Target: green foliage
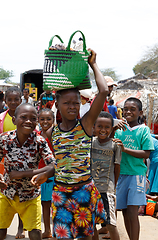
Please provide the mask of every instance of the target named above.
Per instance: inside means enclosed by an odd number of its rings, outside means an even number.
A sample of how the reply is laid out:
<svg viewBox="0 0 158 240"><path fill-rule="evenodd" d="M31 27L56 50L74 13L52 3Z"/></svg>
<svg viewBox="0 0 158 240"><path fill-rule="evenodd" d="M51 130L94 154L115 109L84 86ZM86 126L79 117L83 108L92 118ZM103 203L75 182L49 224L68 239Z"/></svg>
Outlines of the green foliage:
<svg viewBox="0 0 158 240"><path fill-rule="evenodd" d="M118 81L120 76L116 74L116 72L111 68L107 68L105 69L101 69L101 71L104 76L108 76L113 77L111 78L115 81ZM93 71L90 71L90 76L91 80L94 80L94 76Z"/></svg>
<svg viewBox="0 0 158 240"><path fill-rule="evenodd" d="M104 76L110 76L114 81L118 81L120 77L121 76L117 75L115 71L111 68L107 68L102 70L101 71Z"/></svg>
<svg viewBox="0 0 158 240"><path fill-rule="evenodd" d="M2 79L6 81L4 82L12 82L8 79L12 77L13 77L13 71L11 70L12 71L6 70L5 70L2 68L0 68L0 81Z"/></svg>
<svg viewBox="0 0 158 240"><path fill-rule="evenodd" d="M116 72L111 68L107 68L105 69L101 69L102 74L105 76L110 76L114 81L118 81L120 76L116 74ZM95 83L93 71L90 70L90 77L92 84L92 88L96 89L94 88L96 88L96 83Z"/></svg>
<svg viewBox="0 0 158 240"><path fill-rule="evenodd" d="M147 77L150 73L154 72L158 72L158 44L156 45L155 45L149 48L148 49L141 60L134 66L133 71L136 74L140 73L146 75Z"/></svg>

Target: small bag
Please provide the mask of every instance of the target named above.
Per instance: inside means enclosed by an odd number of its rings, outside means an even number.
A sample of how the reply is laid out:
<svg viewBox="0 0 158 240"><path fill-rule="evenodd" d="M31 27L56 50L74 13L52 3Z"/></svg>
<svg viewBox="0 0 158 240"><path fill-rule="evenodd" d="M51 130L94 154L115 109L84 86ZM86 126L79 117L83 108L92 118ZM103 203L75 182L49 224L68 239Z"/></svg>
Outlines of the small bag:
<svg viewBox="0 0 158 240"><path fill-rule="evenodd" d="M82 32L78 30L71 35L66 50L49 50L52 44L54 37L57 37L63 44L63 40L57 35L55 35L50 39L49 43L49 47L48 50L45 50L45 56L43 74L43 89L46 90L59 90L69 88L73 88L77 87L79 90L91 88L89 73L88 58L90 53L86 50L86 44L85 37ZM70 47L73 36L78 32L82 33L83 43L83 51L78 51L70 50Z"/></svg>

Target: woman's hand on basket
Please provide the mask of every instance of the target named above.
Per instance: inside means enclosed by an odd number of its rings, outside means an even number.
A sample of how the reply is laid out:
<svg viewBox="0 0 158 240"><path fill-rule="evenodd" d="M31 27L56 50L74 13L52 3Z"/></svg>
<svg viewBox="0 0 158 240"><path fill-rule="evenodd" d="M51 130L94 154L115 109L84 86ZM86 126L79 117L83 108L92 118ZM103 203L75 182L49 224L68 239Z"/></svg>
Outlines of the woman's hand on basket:
<svg viewBox="0 0 158 240"><path fill-rule="evenodd" d="M87 50L91 53L90 54L88 60L88 62L91 67L92 69L93 67L93 66L96 62L96 52L94 50L90 49Z"/></svg>

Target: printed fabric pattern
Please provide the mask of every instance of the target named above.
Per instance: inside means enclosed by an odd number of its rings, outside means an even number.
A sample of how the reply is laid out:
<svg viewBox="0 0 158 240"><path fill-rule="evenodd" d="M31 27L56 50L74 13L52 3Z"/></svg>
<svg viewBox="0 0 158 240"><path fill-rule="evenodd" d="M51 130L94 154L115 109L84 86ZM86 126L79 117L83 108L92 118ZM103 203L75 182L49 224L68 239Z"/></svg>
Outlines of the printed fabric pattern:
<svg viewBox="0 0 158 240"><path fill-rule="evenodd" d="M53 230L53 234L57 239L62 238L68 238L72 239L77 238L81 238L91 236L94 234L94 228L96 223L103 223L106 219L106 215L100 193L95 186L93 180L92 182L81 187L75 187L77 186L69 187L64 187L58 184L55 184L52 196L52 208Z"/></svg>
<svg viewBox="0 0 158 240"><path fill-rule="evenodd" d="M88 180L91 178L90 159L91 141L91 137L86 134L79 120L78 121L75 127L71 130L67 132L65 131L60 130L60 126L59 125L55 127L53 132L52 135L52 143L56 160L55 181L60 182L67 184L71 184L80 183Z"/></svg>
<svg viewBox="0 0 158 240"><path fill-rule="evenodd" d="M21 147L18 141L17 136L17 130L16 130L0 134L0 162L4 155L4 166L5 170L4 179L5 182L8 186L6 190L1 190L2 193L7 197L13 200L15 194L18 193L20 202L30 200L35 198L40 195L40 189L34 187L31 183L31 178L15 179L11 181L9 175L12 170L18 171L22 171L31 170L37 169L40 159L43 158L46 165L50 164L55 160L51 151L47 143L43 137L39 135L34 131L25 142Z"/></svg>

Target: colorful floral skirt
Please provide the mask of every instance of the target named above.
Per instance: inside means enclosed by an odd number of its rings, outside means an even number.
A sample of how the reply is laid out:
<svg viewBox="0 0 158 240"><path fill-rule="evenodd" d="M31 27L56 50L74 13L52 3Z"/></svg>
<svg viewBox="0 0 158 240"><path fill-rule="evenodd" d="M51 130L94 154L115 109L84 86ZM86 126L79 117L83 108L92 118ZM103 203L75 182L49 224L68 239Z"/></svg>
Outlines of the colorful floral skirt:
<svg viewBox="0 0 158 240"><path fill-rule="evenodd" d="M95 224L103 223L106 219L106 215L103 203L100 194L95 186L93 180L91 182L85 185L78 187L74 186L74 187L66 187L55 183L52 195L52 209L53 231L53 236L57 238L81 238L94 235L94 230Z"/></svg>

